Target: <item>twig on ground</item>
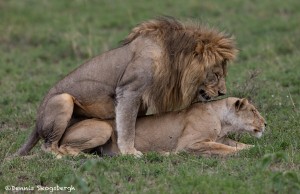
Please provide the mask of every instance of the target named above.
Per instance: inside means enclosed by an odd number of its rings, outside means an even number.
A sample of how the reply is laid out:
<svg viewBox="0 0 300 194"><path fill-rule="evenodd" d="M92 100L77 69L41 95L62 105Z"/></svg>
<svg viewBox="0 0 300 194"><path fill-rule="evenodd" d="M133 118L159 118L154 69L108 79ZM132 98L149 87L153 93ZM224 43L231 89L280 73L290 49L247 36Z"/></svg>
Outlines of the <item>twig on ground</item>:
<svg viewBox="0 0 300 194"><path fill-rule="evenodd" d="M293 111L296 112L297 112L296 107L291 94L288 88L289 97L291 101L293 107Z"/></svg>

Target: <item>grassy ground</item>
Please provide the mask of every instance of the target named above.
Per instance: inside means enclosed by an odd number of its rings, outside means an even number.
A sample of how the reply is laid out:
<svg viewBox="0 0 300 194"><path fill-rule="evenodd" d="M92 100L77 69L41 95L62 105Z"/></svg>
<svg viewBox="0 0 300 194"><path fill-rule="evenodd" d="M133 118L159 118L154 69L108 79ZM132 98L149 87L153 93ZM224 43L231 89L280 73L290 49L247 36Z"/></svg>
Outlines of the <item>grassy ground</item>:
<svg viewBox="0 0 300 194"><path fill-rule="evenodd" d="M143 1L124 1L120 0L108 1L83 0L65 1L30 0L24 1L14 0L8 1L0 0L0 158L0 191L4 191L6 185L21 186L68 186L73 185L78 193L88 192L159 193L300 193L300 117L299 113L300 99L300 29L299 25L300 11L300 1L293 0L247 1L232 0L228 1L167 0ZM19 148L33 128L37 106L49 88L58 80L90 57L116 46L125 36L133 26L142 21L163 14L185 19L192 18L226 30L235 35L240 49L239 59L230 68L227 83L229 96L249 97L253 100L268 122L268 127L264 137L256 139L246 135L235 137L243 142L255 144L256 147L235 156L224 158L213 157L211 158L197 157L185 154L167 157L160 156L154 153L147 154L142 159L135 159L131 157L99 158L91 156L87 157L67 158L57 160L41 151L40 144L33 149L30 156L10 159L8 157Z"/></svg>

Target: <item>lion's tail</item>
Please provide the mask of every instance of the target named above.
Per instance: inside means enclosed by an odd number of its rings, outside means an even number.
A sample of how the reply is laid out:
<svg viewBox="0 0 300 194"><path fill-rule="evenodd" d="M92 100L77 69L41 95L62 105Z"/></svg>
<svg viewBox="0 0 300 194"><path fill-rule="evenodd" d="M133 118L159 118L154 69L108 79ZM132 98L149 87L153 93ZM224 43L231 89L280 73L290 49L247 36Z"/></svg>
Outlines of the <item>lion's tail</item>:
<svg viewBox="0 0 300 194"><path fill-rule="evenodd" d="M38 132L37 128L35 128L30 135L26 143L17 151L16 155L23 156L28 154L30 150L34 147L41 138L38 133Z"/></svg>

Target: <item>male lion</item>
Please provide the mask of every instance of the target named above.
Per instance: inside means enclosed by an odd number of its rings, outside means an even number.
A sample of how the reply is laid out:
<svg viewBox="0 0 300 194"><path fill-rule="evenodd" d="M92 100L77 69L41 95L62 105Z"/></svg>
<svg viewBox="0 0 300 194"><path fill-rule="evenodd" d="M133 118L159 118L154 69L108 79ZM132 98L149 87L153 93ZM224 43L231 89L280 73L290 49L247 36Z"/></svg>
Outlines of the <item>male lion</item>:
<svg viewBox="0 0 300 194"><path fill-rule="evenodd" d="M246 148L253 147L230 139L226 136L229 132L247 132L260 138L265 129L265 120L259 113L256 108L245 99L241 99L230 97L230 98L204 103L194 103L189 108L179 111L171 112L159 115L153 115L141 117L137 119L136 126L135 147L143 152L155 151L163 153L168 152L176 152L186 151L194 154L217 155L223 155L232 154ZM112 121L102 121L98 119L88 119L77 123L67 129L61 140L59 150L63 154L77 155L81 151L87 151L98 146L101 146L102 153L112 155L120 153L116 143L116 136L113 130L114 126Z"/></svg>
<svg viewBox="0 0 300 194"><path fill-rule="evenodd" d="M138 114L144 114L148 108L156 113L174 110L191 104L195 99L206 100L226 93L225 81L226 69L226 62L234 60L236 53L235 44L231 37L215 30L195 25L186 25L172 18L162 18L145 22L135 27L120 47L109 51L86 62L57 83L44 98L38 110L36 125L35 129L30 136L28 142L18 151L19 155L26 155L41 137L45 140L44 148L58 154L58 144L63 134L74 118L79 117L106 119L115 119L118 138L118 145L122 154L131 154L138 155L142 154L134 148L134 144L136 119Z"/></svg>

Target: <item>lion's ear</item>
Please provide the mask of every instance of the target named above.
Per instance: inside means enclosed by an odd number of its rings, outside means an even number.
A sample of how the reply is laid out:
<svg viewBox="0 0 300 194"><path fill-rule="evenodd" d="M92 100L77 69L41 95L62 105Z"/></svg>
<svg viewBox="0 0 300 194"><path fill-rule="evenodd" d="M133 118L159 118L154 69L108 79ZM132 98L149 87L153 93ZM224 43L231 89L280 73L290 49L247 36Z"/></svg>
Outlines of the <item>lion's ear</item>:
<svg viewBox="0 0 300 194"><path fill-rule="evenodd" d="M200 44L198 43L195 49L195 51L196 53L201 55L202 53L203 55L204 49L205 46L202 44Z"/></svg>
<svg viewBox="0 0 300 194"><path fill-rule="evenodd" d="M200 55L202 55L208 47L209 41L207 40L203 40L199 42L198 41L196 48L195 47L195 52L199 54Z"/></svg>
<svg viewBox="0 0 300 194"><path fill-rule="evenodd" d="M235 103L234 105L237 112L238 111L244 109L247 104L248 104L248 100L244 98L242 99L238 99Z"/></svg>

